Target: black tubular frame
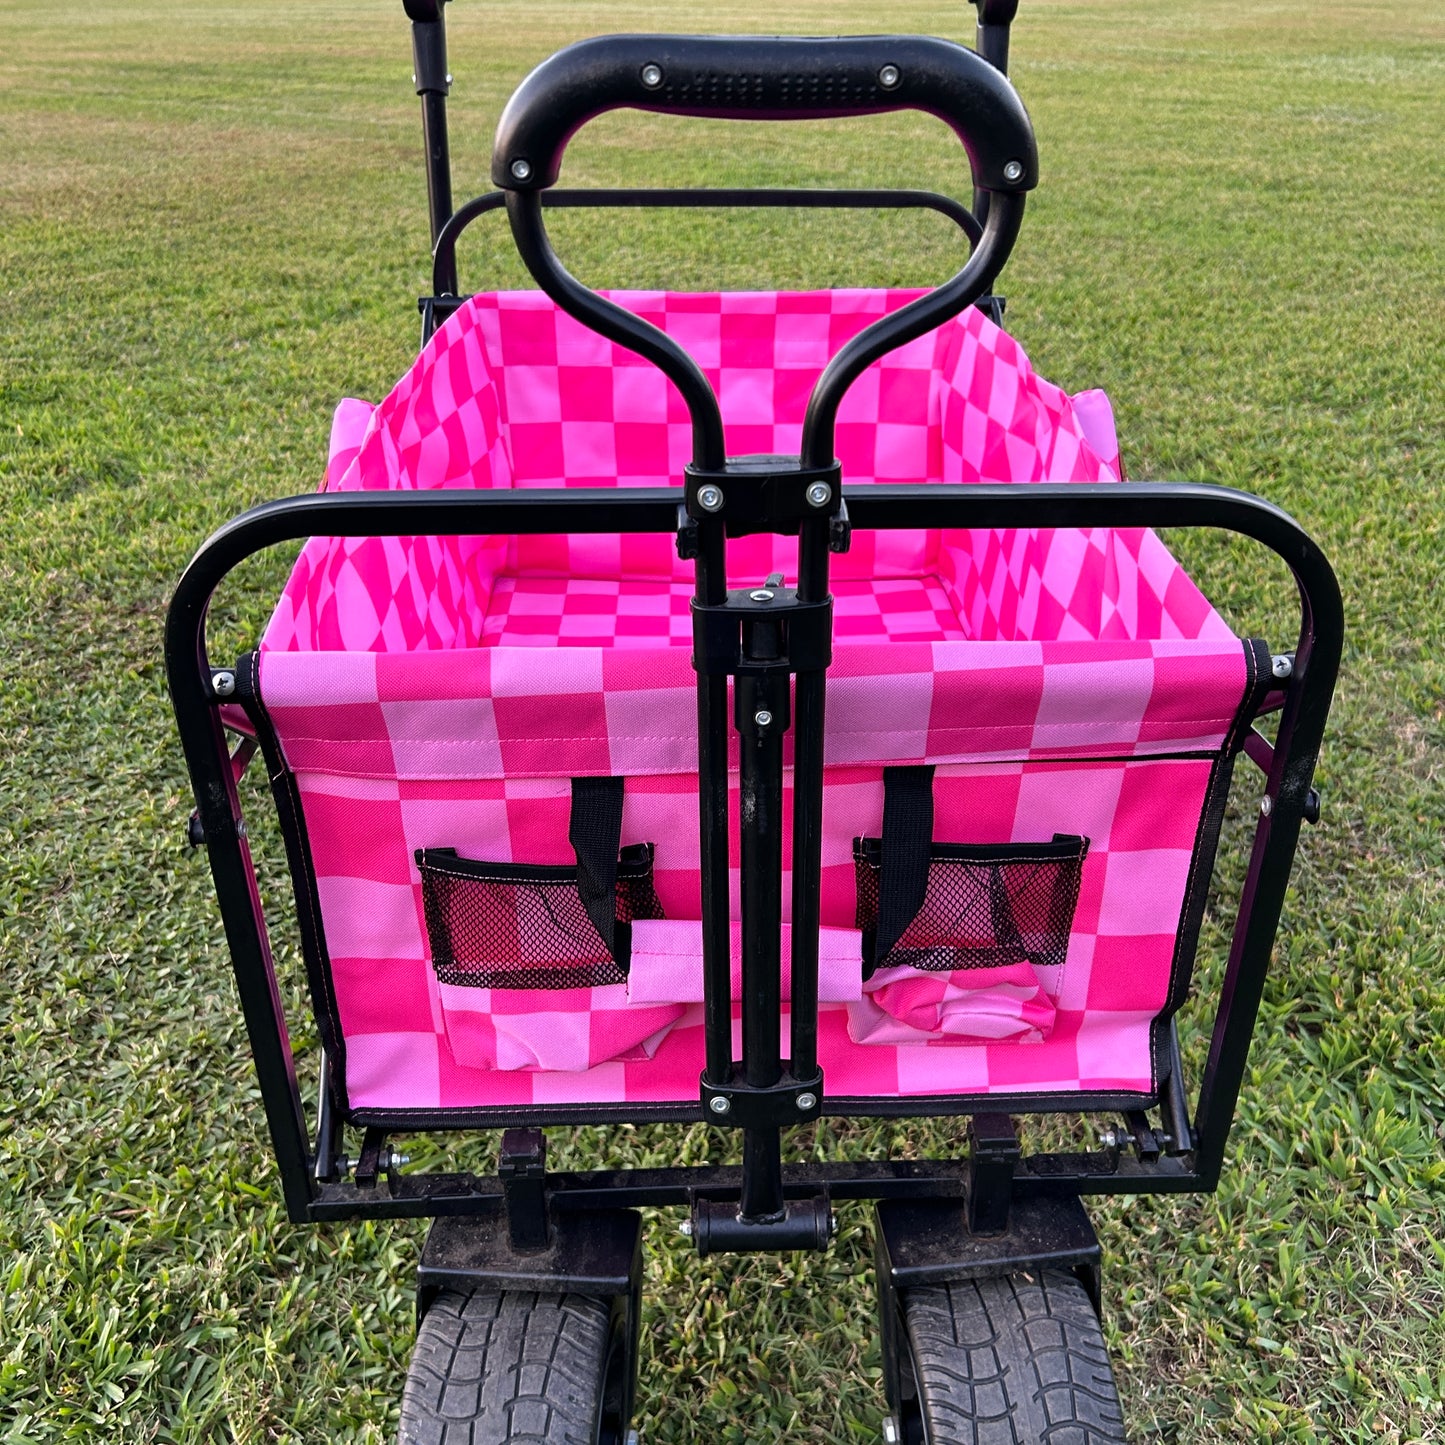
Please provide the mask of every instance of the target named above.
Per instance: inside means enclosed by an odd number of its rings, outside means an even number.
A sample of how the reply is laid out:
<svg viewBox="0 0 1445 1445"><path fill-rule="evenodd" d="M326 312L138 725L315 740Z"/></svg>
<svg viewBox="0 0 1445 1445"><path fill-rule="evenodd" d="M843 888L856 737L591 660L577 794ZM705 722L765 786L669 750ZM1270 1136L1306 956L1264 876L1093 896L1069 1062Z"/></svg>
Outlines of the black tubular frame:
<svg viewBox="0 0 1445 1445"><path fill-rule="evenodd" d="M215 588L244 559L269 547L311 536L675 532L682 488L543 491L319 494L264 503L223 526L199 551L178 583L166 623L165 665L289 1214L293 1220L489 1212L499 1206L498 1183L464 1174L388 1175L386 1185L317 1181L328 1169L311 1148L242 814L205 640L206 614ZM1301 606L1300 627L1264 793L1270 805L1260 811L1186 1152L1133 1155L1115 1146L1101 1153L1024 1155L1013 1181L1013 1194L1211 1191L1218 1181L1342 650L1343 608L1335 576L1319 548L1284 512L1261 498L1202 484L875 485L844 489L854 528L1198 527L1223 529L1251 538L1282 557L1296 580ZM678 1169L549 1176L550 1199L560 1209L684 1203L699 1197L738 1198L743 1176L737 1169ZM785 1167L777 1177L788 1200L826 1188L832 1197L897 1198L956 1192L967 1168L957 1160ZM1177 1070L1161 1096L1167 1113L1183 1113ZM561 1106L533 1122L578 1122L579 1110ZM701 1106L680 1107L671 1117L701 1119ZM345 1122L327 1109L328 1132ZM900 1099L899 1114L924 1112Z"/></svg>

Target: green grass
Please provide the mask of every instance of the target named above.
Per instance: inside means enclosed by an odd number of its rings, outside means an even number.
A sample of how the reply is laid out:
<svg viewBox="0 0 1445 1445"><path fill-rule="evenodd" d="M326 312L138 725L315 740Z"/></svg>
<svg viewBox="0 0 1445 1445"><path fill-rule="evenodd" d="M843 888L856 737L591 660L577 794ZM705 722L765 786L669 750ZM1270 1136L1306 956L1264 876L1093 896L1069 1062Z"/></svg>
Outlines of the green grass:
<svg viewBox="0 0 1445 1445"><path fill-rule="evenodd" d="M189 803L161 678L158 638L169 589L197 542L245 504L314 487L336 398L382 395L410 358L426 268L417 118L405 29L395 0L116 5L14 0L0 12L0 730L0 962L0 1442L384 1440L392 1430L410 1342L417 1226L304 1229L285 1224L203 860L180 846ZM1441 897L1445 411L1444 25L1437 7L1398 0L1250 5L1242 0L1024 0L1013 67L1040 134L1044 176L1006 278L1012 326L1046 376L1111 391L1134 476L1223 480L1287 506L1335 559L1350 614L1346 668L1321 770L1326 819L1303 843L1224 1181L1215 1197L1102 1202L1107 1331L1138 1440L1411 1441L1445 1438L1444 903ZM644 1441L876 1440L882 1410L866 1210L852 1206L829 1256L695 1262L664 1215L650 1222L640 1425ZM921 282L944 274L956 251L937 220L623 217L596 228L575 214L555 226L563 254L593 282L720 286ZM584 133L568 156L570 181L836 182L962 187L957 154L938 123L906 119L768 129L614 116ZM596 31L684 26L674 6L464 0L450 9L456 190L480 188L496 113L525 70L562 42ZM730 2L697 12L700 29L932 30L967 38L966 6ZM1175 537L1231 619L1286 645L1288 593L1248 548ZM707 1134L641 1128L557 1138L559 1158L659 1162L707 1157ZM951 1126L911 1123L800 1136L802 1152L948 1149ZM250 641L286 561L275 558L217 604L218 656ZM463 247L469 285L522 283L499 224ZM1219 977L1219 923L1206 936L1203 986ZM294 947L279 952L297 1006Z"/></svg>

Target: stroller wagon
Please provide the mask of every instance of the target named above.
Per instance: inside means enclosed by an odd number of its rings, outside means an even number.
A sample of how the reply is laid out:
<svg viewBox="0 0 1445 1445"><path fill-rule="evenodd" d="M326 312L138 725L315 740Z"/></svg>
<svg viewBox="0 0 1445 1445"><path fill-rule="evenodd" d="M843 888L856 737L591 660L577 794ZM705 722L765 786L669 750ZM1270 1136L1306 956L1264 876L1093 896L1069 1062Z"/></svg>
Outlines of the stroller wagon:
<svg viewBox="0 0 1445 1445"><path fill-rule="evenodd" d="M1082 1441L1124 1438L1098 1335L1098 1251L1082 1194L1209 1189L1216 1182L1300 824L1317 806L1310 782L1339 661L1341 604L1328 562L1291 520L1260 499L1212 487L1122 484L1112 419L1101 393L1069 395L1035 375L988 292L1015 239L1037 166L1029 121L1002 72L1013 5L980 4L980 54L931 38L608 37L560 51L525 80L501 117L490 194L452 213L444 131L445 48L438 0L407 0L426 122L436 270L419 359L381 404L342 403L321 494L259 506L215 534L182 577L167 626L169 680L198 803L191 834L208 850L291 1218L434 1217L418 1278L419 1343L403 1409L403 1440L624 1441L632 1409L643 1206L683 1206L699 1253L828 1248L836 1199L874 1199L890 1438L972 1441L992 1418L1021 1440L1072 1420ZM927 204L952 216L974 243L964 269L934 292L696 293L591 292L564 270L547 241L547 205ZM974 206L911 192L563 192L554 189L567 139L589 118L616 107L762 120L920 109L945 119L968 149ZM279 811L324 1068L314 1133L304 1117L238 800L240 770L259 747ZM1234 760L1243 751L1264 770L1264 795L1200 1090L1191 1105L1177 1038ZM1236 637L1150 526L1224 527L1272 548L1295 573L1303 612L1292 652ZM549 1172L546 1125L704 1120L742 1134L739 1166ZM825 1116L966 1116L966 1147L950 1159L785 1165L782 1130ZM257 650L223 669L206 658L205 608L224 574L260 548L308 537ZM501 205L540 292L461 295L453 258L464 226ZM393 1142L411 1130L502 1129L497 1173L407 1172ZM1102 1112L1117 1119L1094 1152L1022 1152L1014 1115ZM1006 1297L1013 1312L981 1374L975 1328ZM1279 710L1273 744L1253 724Z"/></svg>

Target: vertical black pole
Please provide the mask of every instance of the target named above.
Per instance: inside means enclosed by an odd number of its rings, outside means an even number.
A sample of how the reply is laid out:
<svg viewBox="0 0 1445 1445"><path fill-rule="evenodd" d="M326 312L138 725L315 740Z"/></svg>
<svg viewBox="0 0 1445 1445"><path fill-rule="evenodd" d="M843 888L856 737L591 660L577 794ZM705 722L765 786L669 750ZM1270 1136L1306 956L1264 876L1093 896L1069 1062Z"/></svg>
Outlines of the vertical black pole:
<svg viewBox="0 0 1445 1445"><path fill-rule="evenodd" d="M748 1086L769 1089L781 1079L780 1021L782 996L780 951L783 769L783 738L789 724L788 674L749 675L744 671L735 683L735 723L740 736L740 791L743 1066ZM745 1129L740 1215L745 1220L779 1219L784 1211L779 1127L770 1124ZM743 623L743 663L776 661L783 655L780 623L760 618Z"/></svg>
<svg viewBox="0 0 1445 1445"><path fill-rule="evenodd" d="M971 0L978 7L975 47L980 56L1006 76L1008 70L1010 25L1017 12L1018 0ZM987 221L989 194L974 188L972 212L981 225Z"/></svg>
<svg viewBox="0 0 1445 1445"><path fill-rule="evenodd" d="M816 1070L817 1047L818 963L823 787L825 674L821 670L797 673L794 733L791 1002L791 1054L794 1077L807 1078ZM798 601L805 603L821 602L829 593L829 519L822 517L801 526Z"/></svg>
<svg viewBox="0 0 1445 1445"><path fill-rule="evenodd" d="M417 94L421 97L431 243L434 247L443 226L452 214L452 197L446 113L446 100L451 80L447 67L443 0L407 0L406 9L412 20L414 79ZM440 279L442 294L456 294L455 274Z"/></svg>
<svg viewBox="0 0 1445 1445"><path fill-rule="evenodd" d="M699 669L698 701L701 909L703 943L706 1076L710 1085L726 1085L732 1057L728 831L728 733L727 677L702 671L706 648L700 629L695 635L694 660ZM702 606L719 606L726 598L725 534L722 522L707 518L698 521L698 553L695 572L695 599Z"/></svg>

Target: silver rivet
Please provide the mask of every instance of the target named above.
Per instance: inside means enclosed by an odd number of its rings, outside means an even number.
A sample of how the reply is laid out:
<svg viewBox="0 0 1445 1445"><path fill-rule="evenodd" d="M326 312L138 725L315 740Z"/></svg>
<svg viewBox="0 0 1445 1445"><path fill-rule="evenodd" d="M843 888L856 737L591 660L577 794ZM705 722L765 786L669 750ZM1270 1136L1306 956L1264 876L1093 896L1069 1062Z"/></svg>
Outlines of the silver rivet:
<svg viewBox="0 0 1445 1445"><path fill-rule="evenodd" d="M885 1416L882 1423L882 1434L885 1445L899 1445L901 1438L898 1426L892 1416Z"/></svg>
<svg viewBox="0 0 1445 1445"><path fill-rule="evenodd" d="M776 594L770 589L763 588L752 591L749 595L751 600L761 603L771 602Z"/></svg>
<svg viewBox="0 0 1445 1445"><path fill-rule="evenodd" d="M693 1233L693 1223L691 1219L686 1219L681 1222L678 1227L678 1232L685 1237L691 1237Z"/></svg>
<svg viewBox="0 0 1445 1445"><path fill-rule="evenodd" d="M450 73L445 76L445 82L448 86L452 84L453 78Z"/></svg>
<svg viewBox="0 0 1445 1445"><path fill-rule="evenodd" d="M1274 677L1278 679L1287 679L1293 675L1293 658L1287 654L1272 656L1271 670Z"/></svg>
<svg viewBox="0 0 1445 1445"><path fill-rule="evenodd" d="M521 157L511 162L510 172L514 179L525 182L532 175L532 168L529 162Z"/></svg>
<svg viewBox="0 0 1445 1445"><path fill-rule="evenodd" d="M644 86L650 89L655 89L663 83L663 71L656 63L648 63L641 68L641 79Z"/></svg>
<svg viewBox="0 0 1445 1445"><path fill-rule="evenodd" d="M892 89L897 86L901 77L897 66L890 64L886 64L878 71L878 80L881 86L886 89Z"/></svg>
<svg viewBox="0 0 1445 1445"><path fill-rule="evenodd" d="M760 729L765 729L771 725L773 721L773 716L771 712L765 709L757 712L754 718L755 725Z"/></svg>
<svg viewBox="0 0 1445 1445"><path fill-rule="evenodd" d="M796 1101L797 1108L801 1111L806 1112L817 1106L817 1098L812 1092L805 1092L797 1096Z"/></svg>
<svg viewBox="0 0 1445 1445"><path fill-rule="evenodd" d="M1273 807L1273 801L1271 796L1266 795L1260 799L1259 810L1262 816L1267 817L1271 815Z"/></svg>
<svg viewBox="0 0 1445 1445"><path fill-rule="evenodd" d="M812 483L806 490L805 496L810 505L816 508L820 508L828 504L833 494L831 485L820 481Z"/></svg>
<svg viewBox="0 0 1445 1445"><path fill-rule="evenodd" d="M724 501L723 491L715 485L708 484L700 488L696 495L697 504L704 512L715 513L722 508Z"/></svg>
<svg viewBox="0 0 1445 1445"><path fill-rule="evenodd" d="M218 671L212 675L212 686L216 695L222 697L230 696L235 692L236 684L234 673L227 671Z"/></svg>
<svg viewBox="0 0 1445 1445"><path fill-rule="evenodd" d="M1023 178L1025 171L1024 165L1019 160L1011 160L1003 166L1003 178L1010 183L1015 183Z"/></svg>
<svg viewBox="0 0 1445 1445"><path fill-rule="evenodd" d="M712 1112L718 1115L724 1115L730 1112L730 1101L726 1096L716 1095L709 1100L709 1107Z"/></svg>

